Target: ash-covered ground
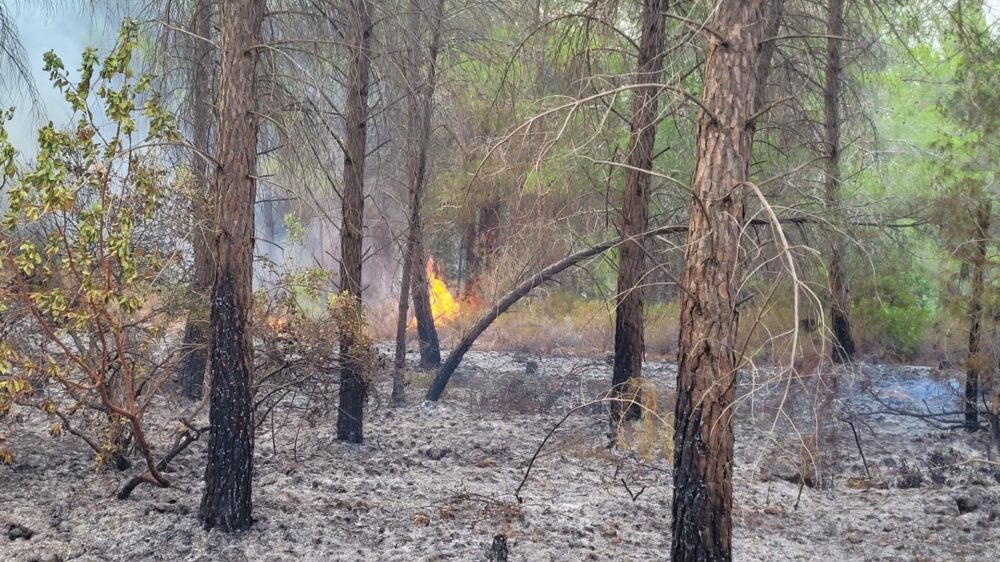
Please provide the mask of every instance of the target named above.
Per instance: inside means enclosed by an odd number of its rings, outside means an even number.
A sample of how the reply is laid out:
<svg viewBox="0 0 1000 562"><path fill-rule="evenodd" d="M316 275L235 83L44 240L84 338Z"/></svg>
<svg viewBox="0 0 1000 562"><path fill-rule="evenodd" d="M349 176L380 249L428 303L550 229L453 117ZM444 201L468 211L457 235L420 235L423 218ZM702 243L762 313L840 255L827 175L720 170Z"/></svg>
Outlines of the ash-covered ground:
<svg viewBox="0 0 1000 562"><path fill-rule="evenodd" d="M206 444L198 441L169 467L172 489L138 488L130 500L118 501L114 493L134 472L95 472L93 454L70 435L50 438L48 420L22 409L16 436L14 466L0 469L0 561L271 561L346 561L483 560L495 533L508 536L511 561L669 560L671 505L670 431L650 422L624 434L625 448L609 448L607 418L601 403L581 408L562 424L538 457L518 500L514 494L538 445L571 408L600 397L611 376L604 360L543 357L493 352L469 353L441 404L423 405L422 392L430 376L414 373L406 407L392 408L374 401L366 423L366 444L359 446L336 442L333 406L291 401L279 406L260 429L256 444L255 523L250 531L234 536L201 530L197 521ZM871 412L888 408L928 412L955 408L954 381L929 369L866 365L851 373L841 373L835 397L810 395L808 382L772 380L763 375L741 377L736 430L734 559L744 561L868 560L891 561L1000 560L1000 465L988 459L988 435L932 427L917 418ZM674 366L655 362L646 366L658 412L668 419ZM151 415L150 423L167 429L188 405L164 400ZM162 430L157 436L160 451L170 446ZM818 411L826 421L818 426L810 421ZM871 390L883 397L883 405L869 398ZM851 423L861 443L862 460Z"/></svg>

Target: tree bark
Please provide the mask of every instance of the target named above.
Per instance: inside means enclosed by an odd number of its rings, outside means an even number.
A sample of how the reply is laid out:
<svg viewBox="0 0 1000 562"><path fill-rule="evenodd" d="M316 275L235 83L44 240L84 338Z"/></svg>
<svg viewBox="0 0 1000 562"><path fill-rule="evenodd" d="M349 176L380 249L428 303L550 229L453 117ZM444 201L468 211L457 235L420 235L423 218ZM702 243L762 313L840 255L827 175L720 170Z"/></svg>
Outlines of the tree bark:
<svg viewBox="0 0 1000 562"><path fill-rule="evenodd" d="M417 333L420 351L420 368L425 369L434 369L441 365L440 344L430 303L429 282L426 267L427 259L423 242L422 226L418 223L415 235L416 243L413 252L415 264L411 272L411 284L412 298L417 326Z"/></svg>
<svg viewBox="0 0 1000 562"><path fill-rule="evenodd" d="M429 401L437 401L443 393L453 373L475 341L499 316L532 290L548 281L563 271L587 259L600 254L623 243L623 238L616 238L578 252L550 265L538 273L523 282L507 293L466 331L459 342L438 371L424 398ZM646 233L646 237L661 235L685 231L686 227L680 226L669 226L655 229Z"/></svg>
<svg viewBox="0 0 1000 562"><path fill-rule="evenodd" d="M629 153L627 159L626 185L621 226L621 232L624 242L620 250L617 283L612 390L614 396L619 397L634 393L628 388L632 380L640 377L644 355L643 283L646 272L645 232L648 224L649 193L658 111L659 87L637 88L634 93ZM658 82L662 71L666 30L666 14L669 7L669 0L643 0L643 17L635 84ZM624 418L637 418L641 410L633 403L611 401L611 424L616 425Z"/></svg>
<svg viewBox="0 0 1000 562"><path fill-rule="evenodd" d="M431 34L427 60L426 77L417 72L421 67L420 46L420 8L417 0L411 0L412 20L409 31L417 36L417 44L411 48L408 77L410 88L408 104L410 135L408 151L410 175L410 207L409 230L404 259L396 332L396 341L392 396L393 403L403 402L403 387L402 372L405 365L406 330L410 287L414 266L426 268L422 253L417 255L422 237L422 205L426 184L427 152L430 139L433 110L432 102L436 84L437 71L436 67L441 35L441 20L444 8L444 0L437 0L431 19ZM437 356L432 368L440 365L440 351L435 329L433 338ZM424 310L423 323L433 328L433 315ZM433 352L426 359L422 351L421 364L434 362ZM427 280L419 280L425 293L427 289ZM419 333L421 320L418 315L417 321ZM425 301L429 310L429 294Z"/></svg>
<svg viewBox="0 0 1000 562"><path fill-rule="evenodd" d="M675 458L673 506L672 561L730 561L732 557L732 474L733 452L732 409L735 392L737 307L740 278L740 234L745 225L746 186L754 128L752 120L757 100L759 48L766 22L760 0L719 0L708 25L714 31L709 37L702 98L697 124L696 159L689 212L689 228L681 284L682 288L675 424Z"/></svg>
<svg viewBox="0 0 1000 562"><path fill-rule="evenodd" d="M360 319L363 246L364 171L367 146L368 97L370 58L371 15L368 0L351 0L349 10L350 55L347 82L343 201L341 238L340 288L342 296L351 299L352 319ZM347 321L341 330L340 347L341 365L337 430L338 439L355 443L363 442L363 408L367 398L368 386L363 367L351 349L356 342L356 330L362 328Z"/></svg>
<svg viewBox="0 0 1000 562"><path fill-rule="evenodd" d="M253 363L253 351L250 329L251 322L256 154L258 127L256 85L257 48L264 9L262 0L225 0L221 7L222 37L221 69L219 92L219 136L215 191L216 195L214 251L217 267L213 286L210 322L211 344L210 360L212 381L210 419L211 428L205 477L206 486L198 517L206 528L218 527L227 532L248 529L252 522L253 410L251 391Z"/></svg>
<svg viewBox="0 0 1000 562"><path fill-rule="evenodd" d="M972 283L969 308L968 359L965 386L964 412L965 418L965 430L976 431L980 429L978 399L980 392L980 374L986 362L983 356L981 336L984 307L985 272L987 260L991 214L991 202L985 198L978 206L976 216L975 254L973 260Z"/></svg>
<svg viewBox="0 0 1000 562"><path fill-rule="evenodd" d="M459 220L462 225L462 245L464 261L463 273L464 277L462 284L462 298L467 301L475 302L477 298L476 288L478 284L479 259L476 242L478 236L477 227L477 215L468 205L460 212Z"/></svg>
<svg viewBox="0 0 1000 562"><path fill-rule="evenodd" d="M476 205L468 209L469 219L465 224L463 230L463 244L465 252L465 266L466 279L463 294L464 299L473 303L477 302L480 296L479 285L483 271L489 264L489 259L495 255L499 244L502 219L502 200L492 196L487 202Z"/></svg>
<svg viewBox="0 0 1000 562"><path fill-rule="evenodd" d="M830 215L838 226L844 225L841 208L841 141L840 136L841 126L840 107L842 88L841 46L844 29L844 0L830 0L828 6L826 80L824 95L826 158L825 181L825 202ZM834 339L831 359L837 363L851 362L855 352L855 345L851 330L851 304L849 284L843 262L845 245L841 236L834 231L831 243L829 263L829 281L831 293L831 322Z"/></svg>
<svg viewBox="0 0 1000 562"><path fill-rule="evenodd" d="M785 0L769 0L765 7L766 26L763 36L765 40L761 46L757 73L758 81L755 106L755 113L762 111L765 107L768 83L773 67L773 57L777 43L773 39L778 36L781 28Z"/></svg>
<svg viewBox="0 0 1000 562"><path fill-rule="evenodd" d="M210 151L210 129L213 118L210 83L213 75L211 55L212 46L209 40L211 32L211 4L209 0L197 0L192 18L192 66L190 74L190 97L187 101L191 109L192 119L192 143L196 149L190 157L195 186L193 205L194 217L191 240L194 258L194 269L191 289L196 301L189 312L184 332L183 347L186 354L179 373L179 381L182 392L188 398L195 400L202 398L208 356L207 303L209 292L212 287L215 269L211 252L211 237L212 203L210 195L210 176L209 163L205 157Z"/></svg>

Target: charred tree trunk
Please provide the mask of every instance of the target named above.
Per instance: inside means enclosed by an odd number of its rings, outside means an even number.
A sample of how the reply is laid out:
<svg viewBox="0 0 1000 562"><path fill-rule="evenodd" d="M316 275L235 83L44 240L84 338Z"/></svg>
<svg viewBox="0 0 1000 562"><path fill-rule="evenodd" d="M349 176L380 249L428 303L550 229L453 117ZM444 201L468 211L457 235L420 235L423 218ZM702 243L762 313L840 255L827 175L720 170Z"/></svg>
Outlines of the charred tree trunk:
<svg viewBox="0 0 1000 562"><path fill-rule="evenodd" d="M826 83L824 92L826 157L825 184L825 202L828 210L835 219L835 224L843 225L841 205L841 142L840 135L841 127L840 106L842 87L841 45L843 41L844 23L844 0L830 0L828 5ZM843 264L845 244L838 233L833 233L829 262L829 281L831 293L831 321L833 338L832 360L837 363L851 362L855 352L855 345L851 330L851 305L849 283Z"/></svg>
<svg viewBox="0 0 1000 562"><path fill-rule="evenodd" d="M426 394L425 399L431 401L437 401L443 393L452 375L477 338L503 313L532 290L548 281L563 271L585 260L600 254L623 243L623 238L616 238L575 253L549 266L520 284L506 294L481 317L477 321L471 328L464 333L461 339L439 370ZM683 232L687 227L670 226L654 229L644 235L652 236Z"/></svg>
<svg viewBox="0 0 1000 562"><path fill-rule="evenodd" d="M433 109L432 103L436 82L437 71L436 66L440 42L440 27L444 6L444 0L438 0L431 21L431 35L428 55L426 76L415 74L421 67L419 36L420 20L420 9L417 1L413 0L411 6L413 20L409 31L417 36L417 45L411 48L411 56L408 67L411 71L407 81L411 86L408 103L410 138L408 150L410 161L410 207L409 230L404 258L403 270L396 330L396 340L392 398L393 403L402 403L403 391L402 371L405 365L406 332L409 294L414 262L420 267L426 267L421 256L416 255L422 235L422 205L426 184L427 151L430 138ZM441 364L439 346L435 345L437 351L435 367ZM433 316L429 315L423 320L433 328ZM425 279L422 285L426 292L427 284ZM421 321L417 318L418 332ZM435 329L433 341L437 341ZM433 360L433 354L425 359ZM422 352L422 365L425 358ZM429 294L427 300L429 306Z"/></svg>
<svg viewBox="0 0 1000 562"><path fill-rule="evenodd" d="M213 286L210 322L212 378L210 420L211 428L205 477L206 485L199 515L205 528L217 527L228 532L246 529L252 524L253 406L251 395L253 352L250 330L252 303L252 268L257 140L258 128L256 86L257 48L264 9L262 0L226 0L221 7L222 45L219 96L219 119L218 168L215 175L216 216L214 248L217 267Z"/></svg>
<svg viewBox="0 0 1000 562"><path fill-rule="evenodd" d="M689 229L683 269L678 359L673 506L672 560L679 562L704 561L730 561L732 557L732 473L733 453L732 408L735 395L737 307L740 278L740 234L745 225L746 186L754 127L752 120L757 99L759 47L764 34L765 20L761 1L720 0L708 25L715 31L709 36L702 100L697 123L696 159L689 212Z"/></svg>
<svg viewBox="0 0 1000 562"><path fill-rule="evenodd" d="M414 308L414 315L416 319L420 354L420 368L425 369L434 369L441 365L440 344L430 303L429 282L426 267L427 259L423 243L422 226L418 220L415 235L415 245L413 249L414 266L411 271L412 291L412 297Z"/></svg>
<svg viewBox="0 0 1000 562"><path fill-rule="evenodd" d="M192 142L195 148L191 163L195 186L193 205L194 217L191 240L194 258L194 267L191 291L197 300L189 312L184 333L183 348L186 354L179 373L179 381L182 392L186 397L196 400L202 397L208 357L208 294L212 287L215 268L211 251L211 223L213 211L209 185L210 177L209 162L205 156L210 153L210 127L213 120L212 105L209 101L211 92L212 68L210 35L211 31L211 3L207 0L199 0L195 6L192 22L192 67L190 75L190 97L187 101L192 113Z"/></svg>
<svg viewBox="0 0 1000 562"><path fill-rule="evenodd" d="M349 9L350 55L347 82L343 201L341 239L340 286L342 295L352 300L349 306L354 307L351 317L360 319L363 246L364 169L367 148L368 94L369 83L371 16L368 0L352 0ZM367 397L368 385L360 359L352 352L359 327L346 322L341 331L340 346L341 365L337 430L338 439L355 443L363 442L363 410Z"/></svg>
<svg viewBox="0 0 1000 562"><path fill-rule="evenodd" d="M659 88L649 87L634 90L633 111L621 231L624 242L620 250L617 283L617 302L615 318L614 357L612 380L613 395L620 398L634 393L629 387L633 379L640 377L644 355L643 283L646 270L645 232L647 228L650 184L658 111ZM662 72L668 0L643 0L643 18L635 84L657 83ZM623 401L611 401L611 423L616 426L623 417L637 418L641 410L631 403L626 407Z"/></svg>
<svg viewBox="0 0 1000 562"><path fill-rule="evenodd" d="M985 363L982 351L981 333L984 308L985 271L986 267L991 216L991 204L987 199L978 205L976 217L975 253L973 261L972 282L969 311L968 358L965 388L964 410L965 416L965 430L975 431L980 430L978 400L980 392L980 375Z"/></svg>

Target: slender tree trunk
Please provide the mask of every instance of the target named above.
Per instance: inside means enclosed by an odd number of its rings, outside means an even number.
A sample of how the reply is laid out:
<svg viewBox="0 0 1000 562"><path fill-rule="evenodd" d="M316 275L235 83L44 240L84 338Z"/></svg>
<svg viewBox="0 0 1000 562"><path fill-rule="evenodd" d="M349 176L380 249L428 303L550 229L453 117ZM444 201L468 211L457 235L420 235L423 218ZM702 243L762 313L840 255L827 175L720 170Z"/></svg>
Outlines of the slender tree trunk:
<svg viewBox="0 0 1000 562"><path fill-rule="evenodd" d="M408 80L411 90L408 104L410 135L408 151L410 159L410 208L409 231L405 253L396 330L396 342L392 397L393 402L398 403L403 399L402 371L405 366L406 333L409 293L415 258L422 258L416 255L422 232L422 203L426 185L427 154L433 114L433 97L436 85L437 68L437 55L440 47L441 23L444 7L444 0L437 0L431 19L431 35L427 63L426 77L417 72L421 67L419 34L421 15L418 0L411 0L412 20L409 31L417 36L417 43L411 50L411 58L408 66L410 70ZM440 364L440 350L438 345L435 367ZM423 319L433 327L433 317ZM417 267L426 267L422 260L417 262ZM418 331L420 322L418 317Z"/></svg>
<svg viewBox="0 0 1000 562"><path fill-rule="evenodd" d="M219 96L219 119L218 168L215 175L215 257L217 265L213 287L210 323L211 341L210 359L212 378L210 420L211 428L205 477L206 485L199 516L206 528L218 527L227 532L248 529L252 522L253 410L251 391L253 369L253 350L250 332L252 304L252 268L257 140L258 128L256 86L257 48L264 9L263 0L224 0L221 11L222 45Z"/></svg>
<svg viewBox="0 0 1000 562"><path fill-rule="evenodd" d="M211 249L212 230L210 225L213 209L210 194L210 176L209 163L205 156L210 153L210 129L213 118L211 99L212 62L211 58L212 46L209 40L211 32L211 4L209 0L198 0L194 10L191 29L192 33L193 56L190 78L190 97L187 103L191 106L192 118L192 143L196 150L191 157L195 188L193 205L194 217L191 242L193 247L194 267L191 291L195 295L196 303L189 312L185 328L183 348L186 353L179 375L179 381L183 394L192 400L202 398L208 355L208 296L212 286L215 270Z"/></svg>
<svg viewBox="0 0 1000 562"><path fill-rule="evenodd" d="M766 4L765 9L766 25L764 33L765 40L761 46L757 73L758 81L755 106L755 113L763 110L767 101L767 86L773 67L773 57L777 43L771 39L777 37L781 28L785 0L769 0Z"/></svg>
<svg viewBox="0 0 1000 562"><path fill-rule="evenodd" d="M844 222L841 208L841 173L840 169L841 151L840 133L841 129L840 107L842 88L841 46L844 29L844 0L830 0L828 5L826 83L824 94L826 155L825 185L825 196L827 208L837 224L842 226ZM839 363L850 362L854 357L855 345L851 330L851 305L849 283L843 264L844 242L838 233L833 233L829 262L829 281L831 293L831 322L834 339L832 353L833 361Z"/></svg>
<svg viewBox="0 0 1000 562"><path fill-rule="evenodd" d="M625 241L620 250L617 284L617 299L614 342L615 348L612 379L612 389L615 396L621 397L631 393L628 388L632 380L640 377L644 355L643 286L646 269L645 232L647 228L650 184L658 111L659 88L652 87L634 90L630 144L621 228L621 233ZM666 31L666 14L669 8L669 0L643 0L643 19L635 80L637 84L658 82L662 73L663 55ZM636 418L641 410L630 403L626 408L623 402L612 401L611 423L616 426L624 417Z"/></svg>
<svg viewBox="0 0 1000 562"><path fill-rule="evenodd" d="M464 298L475 303L479 298L479 284L484 269L489 266L489 259L495 256L499 245L502 219L502 201L494 196L487 201L469 210L471 216L463 231L463 244L465 248L466 260L466 280Z"/></svg>
<svg viewBox="0 0 1000 562"><path fill-rule="evenodd" d="M411 271L411 287L414 310L414 315L417 321L417 328L420 353L420 365L422 369L435 369L441 364L440 344L430 303L429 284L426 268L427 259L423 243L422 226L419 221L415 225L415 244L413 251L415 266Z"/></svg>
<svg viewBox="0 0 1000 562"><path fill-rule="evenodd" d="M266 242L274 245L277 232L275 216L275 192L269 188L266 200L262 203L263 225L263 235Z"/></svg>
<svg viewBox="0 0 1000 562"><path fill-rule="evenodd" d="M108 424L103 443L110 451L110 457L102 460L110 463L118 471L128 470L132 464L129 458L129 448L132 436L128 420L120 414L108 413ZM108 388L108 395L116 406L122 409L127 409L127 399L121 362L125 358L117 357L117 353L115 359L108 358L109 367L105 383Z"/></svg>
<svg viewBox="0 0 1000 562"><path fill-rule="evenodd" d="M689 212L689 229L681 284L682 288L675 425L672 560L679 562L732 560L732 474L733 452L732 409L735 393L737 307L740 278L740 234L745 225L746 186L754 128L752 120L757 100L759 46L765 30L764 11L759 0L719 0L708 25L714 32L709 36L702 101L697 123L696 159Z"/></svg>
<svg viewBox="0 0 1000 562"><path fill-rule="evenodd" d="M975 254L973 264L972 283L969 312L968 359L965 388L964 414L966 431L975 431L979 429L979 416L978 399L980 392L980 375L985 362L982 356L981 334L984 311L983 301L984 297L985 279L991 217L991 205L988 199L984 199L977 208L976 223Z"/></svg>
<svg viewBox="0 0 1000 562"><path fill-rule="evenodd" d="M463 214L467 215L465 222L463 220L462 243L464 254L464 270L465 278L463 286L463 299L470 301L475 301L477 297L478 274L479 268L479 261L476 242L478 236L477 227L477 218L476 213L469 211Z"/></svg>
<svg viewBox="0 0 1000 562"><path fill-rule="evenodd" d="M343 203L343 224L341 230L340 286L342 295L353 300L350 305L354 308L353 318L361 319L362 245L365 158L367 149L368 93L369 81L371 20L370 7L367 0L351 0L349 12L350 56L347 83ZM368 384L358 358L351 352L356 340L356 330L361 327L345 324L340 340L341 366L337 429L338 439L355 443L363 442L363 408L367 398Z"/></svg>

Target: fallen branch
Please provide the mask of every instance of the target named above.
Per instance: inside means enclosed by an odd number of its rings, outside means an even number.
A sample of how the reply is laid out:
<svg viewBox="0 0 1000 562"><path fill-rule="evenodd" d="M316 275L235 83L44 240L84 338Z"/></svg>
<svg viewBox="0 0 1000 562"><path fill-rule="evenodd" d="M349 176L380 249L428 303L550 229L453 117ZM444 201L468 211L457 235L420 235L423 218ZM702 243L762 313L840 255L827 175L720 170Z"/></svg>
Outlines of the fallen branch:
<svg viewBox="0 0 1000 562"><path fill-rule="evenodd" d="M157 465L157 471L161 472L165 470L169 463L189 446L200 438L201 433L210 431L210 426L202 428L196 428L182 421L187 428L180 436L174 446ZM160 488L166 488L170 486L169 482L161 477L157 478L153 476L150 472L144 474L135 476L124 485L117 495L118 500L123 500L128 499L136 487L143 483L147 483Z"/></svg>
<svg viewBox="0 0 1000 562"><path fill-rule="evenodd" d="M631 498L633 502L637 501L638 497L642 495L642 493L647 489L644 485L637 493L633 493L626 481L624 477L620 479L626 491Z"/></svg>
<svg viewBox="0 0 1000 562"><path fill-rule="evenodd" d="M849 420L845 420L849 425L852 431L855 441L858 450L866 473L866 477L870 477L870 472L868 464L862 446L860 438L860 434L856 428L854 422Z"/></svg>

